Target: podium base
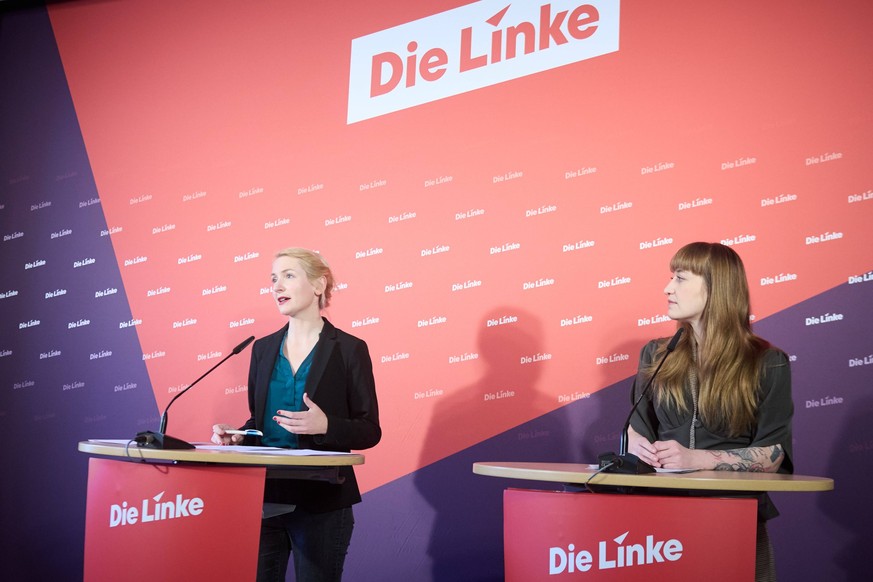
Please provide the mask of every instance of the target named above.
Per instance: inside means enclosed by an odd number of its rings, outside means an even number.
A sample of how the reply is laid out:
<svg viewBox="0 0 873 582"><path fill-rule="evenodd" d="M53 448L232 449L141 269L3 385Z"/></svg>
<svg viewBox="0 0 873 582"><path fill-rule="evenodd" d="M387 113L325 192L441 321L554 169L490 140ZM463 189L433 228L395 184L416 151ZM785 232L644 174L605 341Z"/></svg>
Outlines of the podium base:
<svg viewBox="0 0 873 582"><path fill-rule="evenodd" d="M195 449L195 446L185 441L162 433L149 431L145 431L137 434L134 440L139 447L168 450L178 450Z"/></svg>
<svg viewBox="0 0 873 582"><path fill-rule="evenodd" d="M656 472L652 466L641 460L635 455L628 453L621 455L613 453L605 453L598 456L600 469L605 473L628 474L647 474Z"/></svg>

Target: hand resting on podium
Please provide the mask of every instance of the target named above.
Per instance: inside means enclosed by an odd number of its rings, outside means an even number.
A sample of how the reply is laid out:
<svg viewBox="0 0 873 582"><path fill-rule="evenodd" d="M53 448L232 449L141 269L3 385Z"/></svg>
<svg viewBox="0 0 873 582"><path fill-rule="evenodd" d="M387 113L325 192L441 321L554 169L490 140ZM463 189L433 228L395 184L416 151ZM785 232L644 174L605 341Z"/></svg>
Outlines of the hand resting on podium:
<svg viewBox="0 0 873 582"><path fill-rule="evenodd" d="M698 449L688 449L674 440L650 442L630 427L628 431L628 451L656 468L698 470L725 470L759 472L777 472L784 457L781 445L762 447L754 447L726 450Z"/></svg>

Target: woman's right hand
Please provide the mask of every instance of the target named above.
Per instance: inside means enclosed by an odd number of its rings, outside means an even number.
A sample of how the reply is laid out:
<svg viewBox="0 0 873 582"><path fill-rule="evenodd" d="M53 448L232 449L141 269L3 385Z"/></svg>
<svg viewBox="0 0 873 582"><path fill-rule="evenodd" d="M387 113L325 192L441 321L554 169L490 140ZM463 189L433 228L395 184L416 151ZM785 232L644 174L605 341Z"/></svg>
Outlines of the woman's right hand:
<svg viewBox="0 0 873 582"><path fill-rule="evenodd" d="M225 430L234 430L233 426L226 424L215 424L213 427L213 433L211 440L214 444L221 445L239 445L243 440L245 435L233 434L227 434Z"/></svg>
<svg viewBox="0 0 873 582"><path fill-rule="evenodd" d="M637 433L632 427L628 427L628 452L634 454L641 460L656 468L661 467L661 464L657 455L657 451L653 444L649 442L646 438Z"/></svg>

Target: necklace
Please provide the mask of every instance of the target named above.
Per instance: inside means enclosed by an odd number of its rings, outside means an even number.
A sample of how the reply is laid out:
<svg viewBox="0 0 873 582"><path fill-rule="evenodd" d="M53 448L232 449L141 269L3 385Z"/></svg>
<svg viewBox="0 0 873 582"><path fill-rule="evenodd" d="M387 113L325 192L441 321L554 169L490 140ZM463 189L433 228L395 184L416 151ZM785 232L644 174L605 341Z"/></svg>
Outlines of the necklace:
<svg viewBox="0 0 873 582"><path fill-rule="evenodd" d="M693 350L693 358L694 362L689 375L690 385L693 403L693 412L691 424L689 431L689 449L695 449L695 433L698 416L698 392L696 368L697 354L696 346Z"/></svg>

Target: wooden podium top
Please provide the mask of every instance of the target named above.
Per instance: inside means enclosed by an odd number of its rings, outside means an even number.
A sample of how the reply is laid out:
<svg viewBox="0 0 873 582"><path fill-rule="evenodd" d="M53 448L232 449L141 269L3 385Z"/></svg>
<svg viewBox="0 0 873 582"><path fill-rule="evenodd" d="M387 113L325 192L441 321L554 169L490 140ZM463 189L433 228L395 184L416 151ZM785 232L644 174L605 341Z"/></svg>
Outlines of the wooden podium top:
<svg viewBox="0 0 873 582"><path fill-rule="evenodd" d="M183 450L163 450L137 446L135 442L123 440L90 440L78 442L78 450L88 454L109 456L132 460L209 463L264 466L277 468L284 467L336 467L364 464L364 455L357 454L313 452L313 454L303 454L288 450L272 452L268 449L257 451L263 447L220 447L207 443L191 443L198 447L209 447Z"/></svg>
<svg viewBox="0 0 873 582"><path fill-rule="evenodd" d="M782 491L805 492L828 491L833 490L833 479L822 477L768 473L729 471L696 471L684 473L673 473L663 472L640 475L601 473L591 478L598 471L595 465L567 463L501 462L475 462L473 466L473 473L487 476L561 483L656 488L669 489L759 492Z"/></svg>

